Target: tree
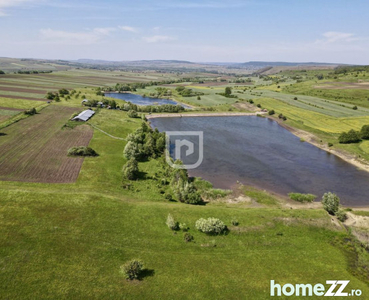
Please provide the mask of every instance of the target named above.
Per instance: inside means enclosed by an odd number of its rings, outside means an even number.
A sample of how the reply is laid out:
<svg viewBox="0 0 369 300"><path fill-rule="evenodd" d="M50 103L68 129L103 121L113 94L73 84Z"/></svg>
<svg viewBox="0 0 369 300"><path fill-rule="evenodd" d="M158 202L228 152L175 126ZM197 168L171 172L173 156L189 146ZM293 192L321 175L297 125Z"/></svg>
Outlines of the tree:
<svg viewBox="0 0 369 300"><path fill-rule="evenodd" d="M0 71L0 75L5 74L5 72L1 70Z"/></svg>
<svg viewBox="0 0 369 300"><path fill-rule="evenodd" d="M361 129L360 134L362 139L369 139L369 125L364 125Z"/></svg>
<svg viewBox="0 0 369 300"><path fill-rule="evenodd" d="M172 230L178 230L179 225L178 222L176 222L171 214L168 214L167 220L166 221L166 225Z"/></svg>
<svg viewBox="0 0 369 300"><path fill-rule="evenodd" d="M210 218L206 219L200 218L202 219L197 220L195 224L195 227L200 231L207 234L220 234L227 230L227 228L225 224L220 220L216 218Z"/></svg>
<svg viewBox="0 0 369 300"><path fill-rule="evenodd" d="M274 115L275 113L275 111L273 110L271 110L267 113L270 115Z"/></svg>
<svg viewBox="0 0 369 300"><path fill-rule="evenodd" d="M133 259L133 260L127 262L123 265L120 267L122 275L123 273L125 277L128 280L138 279L143 270L144 264L141 260L137 259Z"/></svg>
<svg viewBox="0 0 369 300"><path fill-rule="evenodd" d="M230 96L232 94L232 90L231 87L226 87L225 90L225 96Z"/></svg>
<svg viewBox="0 0 369 300"><path fill-rule="evenodd" d="M339 197L335 194L330 192L324 194L321 201L324 209L330 214L333 215L338 211L339 207L340 201Z"/></svg>
<svg viewBox="0 0 369 300"><path fill-rule="evenodd" d="M133 158L137 159L138 158L140 154L139 149L137 144L129 140L125 147L123 153L125 157L129 160L129 159Z"/></svg>
<svg viewBox="0 0 369 300"><path fill-rule="evenodd" d="M351 131L341 133L341 134L339 137L339 143L347 144L350 143L356 143L361 141L361 136L359 132L352 129L353 130L349 130Z"/></svg>
<svg viewBox="0 0 369 300"><path fill-rule="evenodd" d="M124 180L125 179L131 180L135 180L137 177L139 170L137 161L133 158L131 158L123 167L122 171Z"/></svg>
<svg viewBox="0 0 369 300"><path fill-rule="evenodd" d="M137 118L138 116L138 115L137 111L133 110L129 110L128 113L128 117L133 118Z"/></svg>

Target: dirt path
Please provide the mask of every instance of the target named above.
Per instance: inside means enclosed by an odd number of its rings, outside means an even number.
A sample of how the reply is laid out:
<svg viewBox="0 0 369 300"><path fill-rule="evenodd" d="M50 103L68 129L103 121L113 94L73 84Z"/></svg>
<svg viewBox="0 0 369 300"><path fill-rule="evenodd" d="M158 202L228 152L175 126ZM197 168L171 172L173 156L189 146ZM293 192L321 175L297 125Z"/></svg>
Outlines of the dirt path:
<svg viewBox="0 0 369 300"><path fill-rule="evenodd" d="M92 124L89 124L89 125L103 133L108 136L114 139L116 139L126 141L126 139L121 138L113 136L114 135L111 135L108 133L102 130L96 126Z"/></svg>

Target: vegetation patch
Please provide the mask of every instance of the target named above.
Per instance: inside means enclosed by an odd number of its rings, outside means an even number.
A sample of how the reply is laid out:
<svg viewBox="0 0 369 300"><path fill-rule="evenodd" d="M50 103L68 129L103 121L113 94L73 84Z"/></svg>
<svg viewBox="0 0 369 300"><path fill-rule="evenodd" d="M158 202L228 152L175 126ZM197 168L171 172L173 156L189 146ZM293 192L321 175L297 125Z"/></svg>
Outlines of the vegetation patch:
<svg viewBox="0 0 369 300"><path fill-rule="evenodd" d="M98 154L96 152L96 151L89 147L83 146L76 146L78 147L73 147L68 150L68 155L71 156L78 156L85 157L92 156L90 157L98 156Z"/></svg>

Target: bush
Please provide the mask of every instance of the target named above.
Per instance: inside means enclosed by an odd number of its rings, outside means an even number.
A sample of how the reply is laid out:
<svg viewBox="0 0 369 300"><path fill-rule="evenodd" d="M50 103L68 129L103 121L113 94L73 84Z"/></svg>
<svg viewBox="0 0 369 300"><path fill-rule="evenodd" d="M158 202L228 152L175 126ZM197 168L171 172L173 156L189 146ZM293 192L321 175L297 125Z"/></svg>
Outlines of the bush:
<svg viewBox="0 0 369 300"><path fill-rule="evenodd" d="M25 114L28 115L33 115L37 114L37 112L35 108L31 108L33 109L27 110L23 113Z"/></svg>
<svg viewBox="0 0 369 300"><path fill-rule="evenodd" d="M236 219L232 219L232 221L231 222L233 226L238 226L239 225L239 221Z"/></svg>
<svg viewBox="0 0 369 300"><path fill-rule="evenodd" d="M340 200L338 196L333 193L329 192L323 195L322 200L323 207L328 213L333 215L338 211L339 207Z"/></svg>
<svg viewBox="0 0 369 300"><path fill-rule="evenodd" d="M138 115L137 111L131 110L129 110L128 113L128 117L133 118L137 118L138 116Z"/></svg>
<svg viewBox="0 0 369 300"><path fill-rule="evenodd" d="M289 193L288 196L293 200L304 203L305 202L312 202L318 197L312 194L308 194L294 193Z"/></svg>
<svg viewBox="0 0 369 300"><path fill-rule="evenodd" d="M137 161L133 158L132 158L123 166L122 171L124 180L125 179L132 180L136 179L139 171Z"/></svg>
<svg viewBox="0 0 369 300"><path fill-rule="evenodd" d="M125 264L120 267L122 275L123 273L125 277L125 278L129 280L138 279L143 270L144 264L141 260L137 259L133 259L133 260L126 262Z"/></svg>
<svg viewBox="0 0 369 300"><path fill-rule="evenodd" d="M352 106L354 107L351 109L356 110L359 108L357 106Z"/></svg>
<svg viewBox="0 0 369 300"><path fill-rule="evenodd" d="M364 125L361 129L360 134L362 139L369 139L369 125Z"/></svg>
<svg viewBox="0 0 369 300"><path fill-rule="evenodd" d="M347 216L346 212L343 210L339 209L336 213L337 219L342 222L346 221L348 217Z"/></svg>
<svg viewBox="0 0 369 300"><path fill-rule="evenodd" d="M178 222L175 221L171 214L168 214L167 220L166 221L166 225L172 230L178 230Z"/></svg>
<svg viewBox="0 0 369 300"><path fill-rule="evenodd" d="M341 133L341 134L339 137L339 143L347 144L350 143L356 143L361 141L360 133L359 132L352 129L353 130L349 130L351 131Z"/></svg>
<svg viewBox="0 0 369 300"><path fill-rule="evenodd" d="M140 155L140 150L139 152L138 144L132 141L128 141L128 142L125 147L123 153L124 157L128 159L128 160L132 158L133 158L137 159Z"/></svg>
<svg viewBox="0 0 369 300"><path fill-rule="evenodd" d="M270 115L274 115L275 113L275 111L273 110L271 110L267 113Z"/></svg>
<svg viewBox="0 0 369 300"><path fill-rule="evenodd" d="M186 232L184 235L184 239L186 243L187 241L187 243L193 241L194 239L194 238L191 234Z"/></svg>
<svg viewBox="0 0 369 300"><path fill-rule="evenodd" d="M257 104L257 107L260 108L261 108L261 104Z"/></svg>
<svg viewBox="0 0 369 300"><path fill-rule="evenodd" d="M329 142L328 145L328 147L332 147L333 145L334 144Z"/></svg>
<svg viewBox="0 0 369 300"><path fill-rule="evenodd" d="M206 219L200 218L202 219L197 220L195 225L198 230L204 233L209 234L220 234L226 231L227 229L226 225L220 220L216 218L210 218Z"/></svg>
<svg viewBox="0 0 369 300"><path fill-rule="evenodd" d="M185 232L189 230L189 227L184 223L180 223L179 225L179 229Z"/></svg>
<svg viewBox="0 0 369 300"><path fill-rule="evenodd" d="M79 147L73 147L68 150L68 155L71 156L84 156L82 157L88 156L95 157L93 156L98 156L97 152L96 154L96 151L89 147L81 146L77 146Z"/></svg>
<svg viewBox="0 0 369 300"><path fill-rule="evenodd" d="M294 97L294 100L298 100L298 98L296 97Z"/></svg>

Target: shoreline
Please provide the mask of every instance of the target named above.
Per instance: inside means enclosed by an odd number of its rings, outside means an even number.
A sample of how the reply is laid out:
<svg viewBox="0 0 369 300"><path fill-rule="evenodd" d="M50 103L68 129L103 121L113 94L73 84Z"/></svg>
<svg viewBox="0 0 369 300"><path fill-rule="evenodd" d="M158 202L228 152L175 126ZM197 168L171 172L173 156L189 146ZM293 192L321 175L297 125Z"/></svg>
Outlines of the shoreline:
<svg viewBox="0 0 369 300"><path fill-rule="evenodd" d="M175 99L169 98L168 99L151 97L149 96L147 96L143 98L145 98L161 100L168 100L173 101L177 103L177 105L186 106L190 108L190 109L194 109L197 108L196 106L179 101ZM120 92L115 91L113 92L103 92L105 97L105 95L106 94L128 94L137 95L143 97L141 94L128 91L124 91ZM111 97L109 98L113 98L116 99L118 98ZM122 100L128 102L128 101L121 99ZM110 97L109 96L106 96L106 97Z"/></svg>
<svg viewBox="0 0 369 300"><path fill-rule="evenodd" d="M238 116L254 116L267 114L263 112L249 113L237 113L239 112L232 113L224 112L220 112L218 113L187 113L179 114L175 113L167 114L157 114L145 115L147 119L157 118L178 117L178 118L185 117L217 117Z"/></svg>
<svg viewBox="0 0 369 300"><path fill-rule="evenodd" d="M319 141L318 143L319 138L313 134L303 130L295 128L285 124L281 121L269 116L266 117L277 122L281 126L296 136L303 139L306 142L313 145L318 148L325 151L330 154L332 154L340 158L346 162L351 164L363 171L369 172L369 162L365 162L358 160L356 156L352 154L345 152L342 150L337 150L329 148L328 145L322 145Z"/></svg>
<svg viewBox="0 0 369 300"><path fill-rule="evenodd" d="M358 160L354 155L341 151L330 149L327 145L323 145L317 141L320 140L313 134L303 130L294 128L290 126L285 124L280 120L275 119L271 116L267 115L267 118L276 122L281 126L296 136L300 138L304 139L304 141L318 148L336 156L348 163L356 167L360 170L364 171L369 172L369 164ZM161 114L145 115L148 120L153 118L178 117L206 117L229 116L254 116L261 115L263 116L268 113L261 112L249 113L233 113L222 112L218 113L200 113L178 114ZM351 207L357 210L369 210L369 203L367 206L363 205L356 206L352 206L342 205L344 207ZM283 198L287 197L271 191L267 191L268 193L275 194ZM255 186L255 188L260 189L260 187Z"/></svg>

